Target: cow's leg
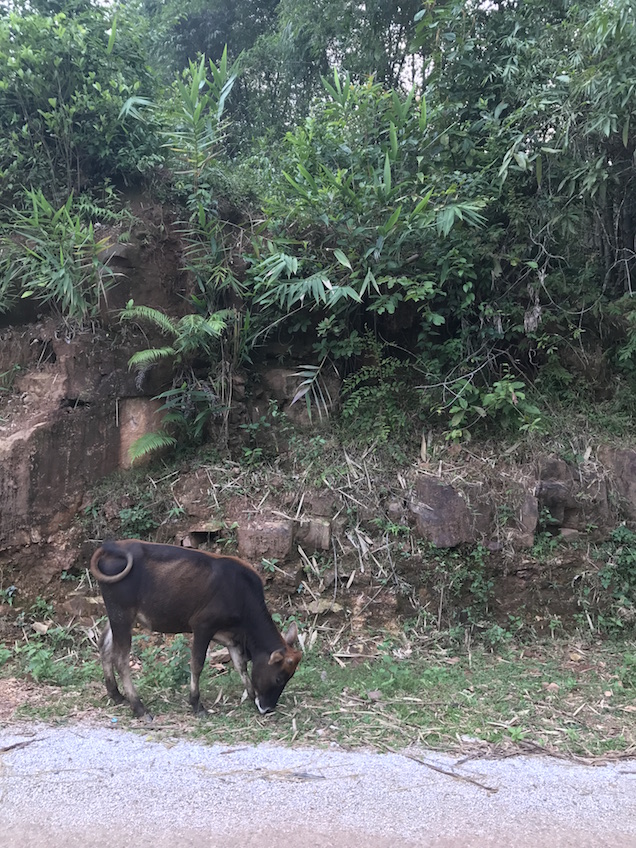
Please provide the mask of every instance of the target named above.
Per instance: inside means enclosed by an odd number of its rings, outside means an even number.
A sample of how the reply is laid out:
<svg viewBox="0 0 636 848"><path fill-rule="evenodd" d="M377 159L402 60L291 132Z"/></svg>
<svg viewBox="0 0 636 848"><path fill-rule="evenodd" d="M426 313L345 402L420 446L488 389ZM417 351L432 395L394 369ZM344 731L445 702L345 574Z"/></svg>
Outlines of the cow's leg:
<svg viewBox="0 0 636 848"><path fill-rule="evenodd" d="M113 638L110 623L107 623L101 635L99 642L100 657L102 664L106 688L109 696L115 703L120 704L125 700L118 688L114 673L113 658Z"/></svg>
<svg viewBox="0 0 636 848"><path fill-rule="evenodd" d="M207 711L200 701L200 676L205 663L210 637L207 633L196 631L193 634L193 638L191 654L191 674L189 702L195 714L206 714Z"/></svg>
<svg viewBox="0 0 636 848"><path fill-rule="evenodd" d="M132 630L132 624L113 627L111 622L112 632L112 657L125 695L136 717L146 716L148 720L152 720L152 716L141 701L133 683L130 668L130 657Z"/></svg>
<svg viewBox="0 0 636 848"><path fill-rule="evenodd" d="M255 699L255 693L252 682L247 671L247 658L239 646L234 645L232 646L228 646L229 653L235 668L239 674L244 684L248 696L253 702Z"/></svg>

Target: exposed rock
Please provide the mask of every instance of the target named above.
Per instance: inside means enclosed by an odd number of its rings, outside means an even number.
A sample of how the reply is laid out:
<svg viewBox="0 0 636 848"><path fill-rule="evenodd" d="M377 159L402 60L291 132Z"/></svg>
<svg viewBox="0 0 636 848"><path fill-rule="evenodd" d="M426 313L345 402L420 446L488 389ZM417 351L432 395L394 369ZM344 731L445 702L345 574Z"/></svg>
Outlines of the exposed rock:
<svg viewBox="0 0 636 848"><path fill-rule="evenodd" d="M319 490L311 490L306 492L303 501L303 505L307 512L314 516L318 517L331 518L337 507L337 499L335 494L331 491L321 489Z"/></svg>
<svg viewBox="0 0 636 848"><path fill-rule="evenodd" d="M120 438L119 443L119 468L130 468L133 463L130 457L130 449L137 439L144 435L162 429L163 414L160 410L161 402L150 398L140 397L136 398L123 398L118 404L118 417ZM143 457L134 461L136 466L143 464ZM153 458L157 456L156 450L153 454Z"/></svg>
<svg viewBox="0 0 636 848"><path fill-rule="evenodd" d="M427 539L438 547L454 547L474 540L473 522L469 508L465 500L452 486L440 482L438 478L421 474L416 481L414 497L410 504L410 511L414 515L416 532L423 538Z"/></svg>
<svg viewBox="0 0 636 848"><path fill-rule="evenodd" d="M289 558L292 551L294 538L292 520L276 519L253 517L240 523L237 531L239 555L253 564L260 563L262 558L275 559L282 562Z"/></svg>
<svg viewBox="0 0 636 848"><path fill-rule="evenodd" d="M546 457L540 464L538 477L537 496L540 510L547 509L550 514L553 524L559 527L582 531L593 525L598 528L597 534L603 536L611 519L606 482L597 468L584 462L574 467L562 460L554 457ZM636 476L634 482L634 492L636 495ZM634 505L636 509L636 499Z"/></svg>
<svg viewBox="0 0 636 848"><path fill-rule="evenodd" d="M572 542L578 540L583 534L579 531L571 528L563 527L560 530L560 537L565 541Z"/></svg>
<svg viewBox="0 0 636 848"><path fill-rule="evenodd" d="M387 517L393 524L407 524L406 508L403 501L391 500L386 506L386 511Z"/></svg>
<svg viewBox="0 0 636 848"><path fill-rule="evenodd" d="M296 532L296 540L306 549L310 551L325 550L329 550L331 546L331 526L329 521L323 518L313 518L301 521Z"/></svg>
<svg viewBox="0 0 636 848"><path fill-rule="evenodd" d="M620 513L625 518L631 521L636 521L636 451L629 449L618 449L607 446L600 449L598 455L600 460L608 470L611 480L612 491L616 494Z"/></svg>
<svg viewBox="0 0 636 848"><path fill-rule="evenodd" d="M515 547L522 548L530 548L534 545L536 531L539 519L539 508L537 499L532 493L527 493L521 503L517 517L518 526L510 531L510 537Z"/></svg>
<svg viewBox="0 0 636 848"><path fill-rule="evenodd" d="M307 426L311 424L304 398L293 404L293 401L303 380L298 368L268 367L261 369L258 375L257 388L253 390L251 399L252 419L256 420L267 411L270 401L275 400L286 415L299 426ZM331 411L338 400L341 382L337 373L332 369L321 374L320 379L321 390L320 395L327 408L322 410L323 414ZM321 419L319 413L314 407L313 414L314 422Z"/></svg>

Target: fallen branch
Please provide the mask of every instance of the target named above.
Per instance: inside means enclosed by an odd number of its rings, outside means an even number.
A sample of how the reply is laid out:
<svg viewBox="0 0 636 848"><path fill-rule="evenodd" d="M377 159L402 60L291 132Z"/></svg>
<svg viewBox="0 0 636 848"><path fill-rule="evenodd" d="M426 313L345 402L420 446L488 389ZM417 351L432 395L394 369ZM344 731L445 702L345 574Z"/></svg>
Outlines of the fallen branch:
<svg viewBox="0 0 636 848"><path fill-rule="evenodd" d="M405 757L419 764L439 773L474 785L488 792L493 793L498 792L498 787L489 786L471 777L454 772L435 765L432 763L410 754L403 752L399 752L387 745L380 742L379 745L388 751L397 755Z"/></svg>

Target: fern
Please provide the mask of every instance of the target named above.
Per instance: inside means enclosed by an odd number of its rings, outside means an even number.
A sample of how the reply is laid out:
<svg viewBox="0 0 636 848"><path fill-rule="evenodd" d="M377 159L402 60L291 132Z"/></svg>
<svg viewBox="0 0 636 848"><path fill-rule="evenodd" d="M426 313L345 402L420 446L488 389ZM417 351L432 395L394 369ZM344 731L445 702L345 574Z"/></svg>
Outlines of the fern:
<svg viewBox="0 0 636 848"><path fill-rule="evenodd" d="M161 359L172 356L176 354L176 350L172 346L168 346L161 348L149 349L138 351L129 358L128 365L131 370L134 366L139 369L143 369L150 365L154 364Z"/></svg>
<svg viewBox="0 0 636 848"><path fill-rule="evenodd" d="M134 305L131 301L120 313L121 320L144 320L152 324L168 335L176 336L176 329L173 320L159 310L143 305Z"/></svg>
<svg viewBox="0 0 636 848"><path fill-rule="evenodd" d="M171 448L176 446L177 440L162 430L144 434L133 442L128 451L129 457L132 463L160 449Z"/></svg>

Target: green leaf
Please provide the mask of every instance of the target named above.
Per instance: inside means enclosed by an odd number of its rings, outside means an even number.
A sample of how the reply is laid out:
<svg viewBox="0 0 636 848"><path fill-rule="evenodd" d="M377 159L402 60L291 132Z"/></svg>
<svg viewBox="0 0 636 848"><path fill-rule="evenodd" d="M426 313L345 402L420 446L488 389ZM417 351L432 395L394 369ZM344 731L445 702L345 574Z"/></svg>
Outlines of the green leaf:
<svg viewBox="0 0 636 848"><path fill-rule="evenodd" d="M391 150L394 158L396 157L398 152L398 148L397 131L394 123L392 121L390 124L389 131Z"/></svg>
<svg viewBox="0 0 636 848"><path fill-rule="evenodd" d="M400 216L402 208L401 203L395 210L384 227L382 228L388 233L394 227L398 220Z"/></svg>
<svg viewBox="0 0 636 848"><path fill-rule="evenodd" d="M177 351L172 346L165 346L167 347L150 349L139 351L132 355L128 361L128 367L131 369L135 367L142 368L154 364L161 359L170 357L176 355Z"/></svg>
<svg viewBox="0 0 636 848"><path fill-rule="evenodd" d="M317 193L318 189L314 179L307 169L300 163L299 163L297 167L300 174L310 186L312 190Z"/></svg>
<svg viewBox="0 0 636 848"><path fill-rule="evenodd" d="M343 266L348 268L349 270L353 270L352 266L347 256L343 252L342 250L338 249L334 249L334 255Z"/></svg>
<svg viewBox="0 0 636 848"><path fill-rule="evenodd" d="M391 192L391 186L392 182L391 177L391 165L389 156L388 151L385 156L384 171L384 193L387 198Z"/></svg>
<svg viewBox="0 0 636 848"><path fill-rule="evenodd" d="M308 200L310 196L308 191L297 183L287 172L283 171L283 175L296 192L304 198Z"/></svg>
<svg viewBox="0 0 636 848"><path fill-rule="evenodd" d="M419 215L427 206L434 190L431 188L422 199L418 202L413 211L412 216Z"/></svg>
<svg viewBox="0 0 636 848"><path fill-rule="evenodd" d="M111 27L111 30L108 42L107 49L107 53L109 56L112 52L115 43L117 28L117 14L115 14Z"/></svg>

